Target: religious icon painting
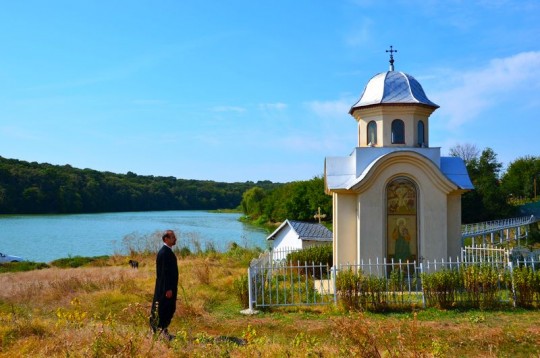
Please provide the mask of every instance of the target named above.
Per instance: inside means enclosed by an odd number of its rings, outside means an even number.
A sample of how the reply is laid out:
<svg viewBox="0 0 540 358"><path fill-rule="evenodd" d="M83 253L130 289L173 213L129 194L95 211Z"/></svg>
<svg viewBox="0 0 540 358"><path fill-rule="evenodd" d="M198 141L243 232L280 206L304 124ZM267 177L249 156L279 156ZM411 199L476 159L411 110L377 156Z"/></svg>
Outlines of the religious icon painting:
<svg viewBox="0 0 540 358"><path fill-rule="evenodd" d="M406 262L407 260L412 261L416 260L417 254L417 194L416 187L413 182L405 178L397 178L388 184L386 192L387 196L387 258L390 260Z"/></svg>
<svg viewBox="0 0 540 358"><path fill-rule="evenodd" d="M409 215L416 215L416 186L409 179L403 178L397 178L388 184L387 189L387 214L390 215L396 214Z"/></svg>

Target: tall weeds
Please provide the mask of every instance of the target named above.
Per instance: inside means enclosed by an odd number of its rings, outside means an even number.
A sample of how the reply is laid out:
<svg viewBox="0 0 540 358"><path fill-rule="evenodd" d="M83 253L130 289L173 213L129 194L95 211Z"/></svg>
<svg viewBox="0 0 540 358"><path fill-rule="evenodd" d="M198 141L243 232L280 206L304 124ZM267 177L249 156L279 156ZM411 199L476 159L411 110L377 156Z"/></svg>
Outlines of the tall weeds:
<svg viewBox="0 0 540 358"><path fill-rule="evenodd" d="M54 303L58 301L65 301L69 302L71 298L82 292L88 293L103 290L109 290L124 287L135 279L137 272L121 267L105 267L103 268L65 269L50 268L50 269L29 272L4 274L0 275L0 299L16 304L21 304L38 300L41 304Z"/></svg>
<svg viewBox="0 0 540 358"><path fill-rule="evenodd" d="M510 303L509 293L512 289L508 283L511 281L509 272L501 268L485 264L472 265L464 266L460 268L444 269L429 273L423 273L421 276L424 294L427 306L433 306L445 309L455 307L489 309L493 309L499 307L503 304L503 297L507 297L507 304Z"/></svg>
<svg viewBox="0 0 540 358"><path fill-rule="evenodd" d="M448 309L455 305L458 292L462 287L461 280L461 276L458 270L454 269L444 269L431 273L423 273L421 277L422 279L422 284L427 306L433 306L444 309Z"/></svg>
<svg viewBox="0 0 540 358"><path fill-rule="evenodd" d="M512 276L512 281L514 289L516 304L519 307L530 308L534 307L535 303L540 306L540 270L536 270L531 266L521 266L513 269Z"/></svg>

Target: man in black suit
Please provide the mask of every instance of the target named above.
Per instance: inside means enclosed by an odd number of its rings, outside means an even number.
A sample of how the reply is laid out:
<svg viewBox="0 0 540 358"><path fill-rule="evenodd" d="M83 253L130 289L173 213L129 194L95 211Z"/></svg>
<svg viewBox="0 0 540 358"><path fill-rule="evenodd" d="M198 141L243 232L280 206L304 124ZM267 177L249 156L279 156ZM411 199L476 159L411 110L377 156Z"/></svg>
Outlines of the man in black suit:
<svg viewBox="0 0 540 358"><path fill-rule="evenodd" d="M176 257L172 250L177 240L174 231L168 230L161 236L164 244L157 254L156 263L156 281L150 320L150 324L154 333L159 333L163 334L165 338L170 339L175 338L167 330L176 309L176 305L178 280L178 267Z"/></svg>

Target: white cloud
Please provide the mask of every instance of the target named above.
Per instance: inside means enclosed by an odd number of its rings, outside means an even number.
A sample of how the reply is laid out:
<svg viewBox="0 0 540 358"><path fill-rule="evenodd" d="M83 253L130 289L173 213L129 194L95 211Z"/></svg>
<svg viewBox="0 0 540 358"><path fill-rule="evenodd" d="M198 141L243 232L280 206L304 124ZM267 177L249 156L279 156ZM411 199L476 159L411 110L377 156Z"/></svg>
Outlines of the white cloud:
<svg viewBox="0 0 540 358"><path fill-rule="evenodd" d="M456 85L452 88L434 94L435 102L441 106L441 114L449 117L448 124L449 129L456 129L466 123L474 120L488 109L510 100L517 101L525 106L529 95L535 95L539 85L537 79L540 74L540 52L524 52L510 57L491 60L484 69L453 73L446 81Z"/></svg>
<svg viewBox="0 0 540 358"><path fill-rule="evenodd" d="M306 102L305 105L313 112L318 116L324 118L331 118L342 117L347 114L351 107L351 103L354 103L354 99L348 98L347 99L343 98L338 100L328 101L316 101Z"/></svg>
<svg viewBox="0 0 540 358"><path fill-rule="evenodd" d="M259 108L262 110L271 111L282 111L287 109L288 107L288 105L284 103L280 102L276 102L278 103L267 103L259 104Z"/></svg>

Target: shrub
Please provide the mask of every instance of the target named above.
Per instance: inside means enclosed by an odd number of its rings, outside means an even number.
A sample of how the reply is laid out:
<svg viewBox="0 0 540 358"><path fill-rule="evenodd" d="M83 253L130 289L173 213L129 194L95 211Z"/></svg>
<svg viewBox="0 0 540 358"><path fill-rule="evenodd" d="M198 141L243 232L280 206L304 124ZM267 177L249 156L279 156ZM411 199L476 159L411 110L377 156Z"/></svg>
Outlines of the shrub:
<svg viewBox="0 0 540 358"><path fill-rule="evenodd" d="M249 266L251 260L258 257L262 251L259 247L253 248L249 248L243 247L234 242L229 244L228 249L225 253L226 256L231 258L238 262L239 265L244 266Z"/></svg>
<svg viewBox="0 0 540 358"><path fill-rule="evenodd" d="M292 266L299 266L313 264L317 265L322 264L327 266L321 269L323 270L315 270L312 272L304 272L304 269L300 270L302 274L308 274L313 277L320 279L328 275L329 269L333 264L333 256L332 245L317 245L287 254L286 261L291 263Z"/></svg>
<svg viewBox="0 0 540 358"><path fill-rule="evenodd" d="M85 257L77 256L72 257L63 258L52 261L50 265L61 268L75 268L87 265L91 263L95 264L100 262L102 263L106 261L110 256L107 256Z"/></svg>
<svg viewBox="0 0 540 358"><path fill-rule="evenodd" d="M487 264L483 264L479 265L470 265L461 270L463 277L463 287L468 297L467 301L475 308L489 309L494 308L499 304L497 294L500 290L500 284L503 278L499 271L497 268Z"/></svg>
<svg viewBox="0 0 540 358"><path fill-rule="evenodd" d="M360 300L362 307L375 311L382 311L386 310L388 305L386 299L386 292L387 294L386 283L387 281L385 277L381 277L375 276L369 275L371 276L362 276L360 291L361 295Z"/></svg>
<svg viewBox="0 0 540 358"><path fill-rule="evenodd" d="M186 246L182 246L181 248L177 250L178 253L181 258L185 258L191 255L192 254L190 248Z"/></svg>
<svg viewBox="0 0 540 358"><path fill-rule="evenodd" d="M304 262L317 264L322 263L332 267L333 263L333 252L332 245L318 245L316 246L312 246L308 248L297 251L292 252L288 254L286 258L289 263L291 261L304 263Z"/></svg>
<svg viewBox="0 0 540 358"><path fill-rule="evenodd" d="M38 270L46 268L49 268L49 265L44 263L39 263L27 261L17 262L0 264L0 273L15 272L22 272L27 271Z"/></svg>
<svg viewBox="0 0 540 358"><path fill-rule="evenodd" d="M364 275L362 271L354 272L351 268L338 273L336 279L336 289L340 298L341 304L345 310L360 310L385 311L388 305L386 301L387 287L386 289L387 280L385 277L381 277L370 275Z"/></svg>
<svg viewBox="0 0 540 358"><path fill-rule="evenodd" d="M336 275L336 289L338 294L340 298L340 303L345 310L347 311L360 309L360 303L359 298L360 292L360 283L361 279L360 274L357 274L350 269L341 271Z"/></svg>
<svg viewBox="0 0 540 358"><path fill-rule="evenodd" d="M457 292L459 292L461 288L461 278L458 270L450 269L444 269L430 273L422 273L421 277L423 285L423 289L426 300L427 306L434 306L445 309L452 307L455 302Z"/></svg>
<svg viewBox="0 0 540 358"><path fill-rule="evenodd" d="M459 304L473 308L488 309L492 309L501 305L500 299L501 293L508 289L502 286L510 282L509 273L502 268L486 264L474 264L476 265L463 266L458 269L445 269L430 273L423 273L422 278L423 290L428 306L436 306L440 308L449 308L454 307Z"/></svg>
<svg viewBox="0 0 540 358"><path fill-rule="evenodd" d="M513 287L515 295L515 302L518 307L530 308L533 306L533 302L540 300L540 271L536 270L529 266L515 267L512 272L513 278Z"/></svg>

